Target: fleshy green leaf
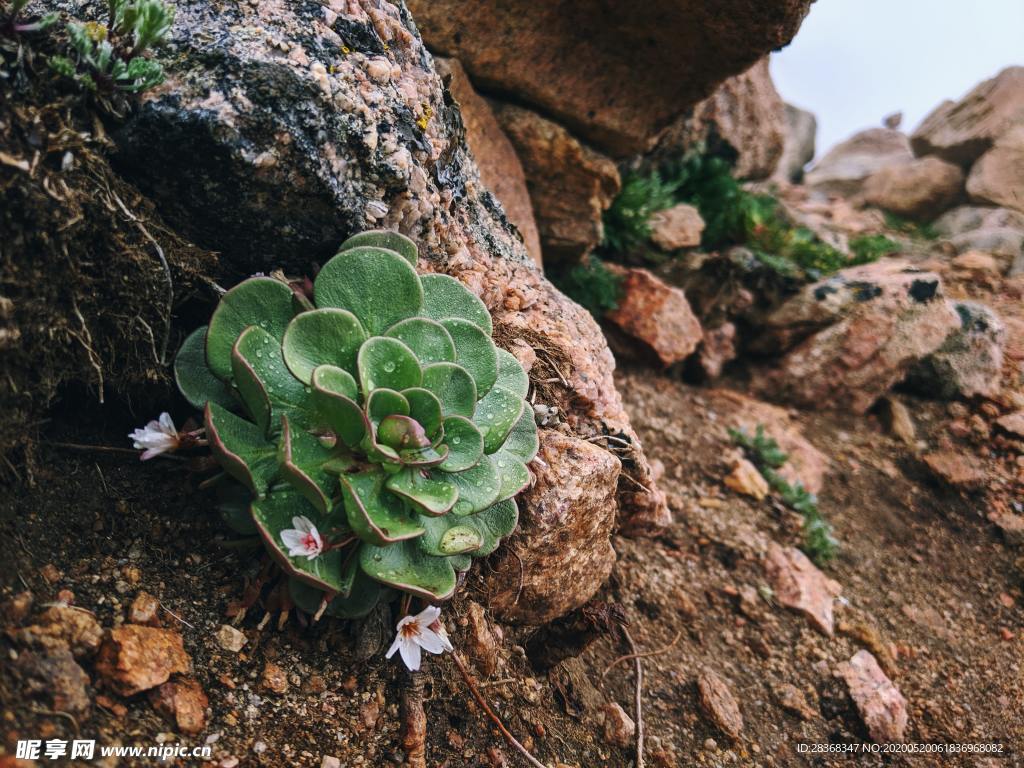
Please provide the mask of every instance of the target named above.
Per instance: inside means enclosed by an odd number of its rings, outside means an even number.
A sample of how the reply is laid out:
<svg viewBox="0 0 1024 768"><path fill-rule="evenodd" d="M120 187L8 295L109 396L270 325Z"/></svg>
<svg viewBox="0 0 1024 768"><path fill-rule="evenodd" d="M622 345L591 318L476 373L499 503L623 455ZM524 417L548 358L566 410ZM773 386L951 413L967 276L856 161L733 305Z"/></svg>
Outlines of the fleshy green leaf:
<svg viewBox="0 0 1024 768"><path fill-rule="evenodd" d="M369 397L373 390L380 388L399 390L421 386L421 370L418 360L408 346L396 339L384 337L372 337L364 343L358 352L358 366L360 383L365 397Z"/></svg>
<svg viewBox="0 0 1024 768"><path fill-rule="evenodd" d="M474 380L478 399L482 397L489 391L496 381L498 363L497 350L490 336L471 322L461 319L445 319L440 322L450 334L456 346L456 363L470 374Z"/></svg>
<svg viewBox="0 0 1024 768"><path fill-rule="evenodd" d="M443 416L458 415L471 418L474 412L477 398L476 386L472 377L464 368L452 363L437 363L425 367L422 372L422 387L433 393L441 404Z"/></svg>
<svg viewBox="0 0 1024 768"><path fill-rule="evenodd" d="M402 395L406 398L409 406L408 415L421 425L431 439L435 439L438 434L443 420L441 404L437 397L427 389L419 388L411 388L402 391Z"/></svg>
<svg viewBox="0 0 1024 768"><path fill-rule="evenodd" d="M258 326L250 326L239 337L232 352L232 367L235 381L243 402L256 422L268 434L277 428L282 413L291 413L294 427L310 425L312 403L304 385L292 375L283 361L280 344L273 336Z"/></svg>
<svg viewBox="0 0 1024 768"><path fill-rule="evenodd" d="M408 416L410 412L410 405L405 396L395 390L384 388L378 388L373 391L367 400L366 411L371 423L375 430L382 420L390 415L399 415Z"/></svg>
<svg viewBox="0 0 1024 768"><path fill-rule="evenodd" d="M332 451L321 444L318 438L306 432L293 430L286 415L282 415L282 434L280 440L280 460L282 477L304 496L321 514L326 514L331 506L331 495L336 484L335 478L324 470L323 465L331 456Z"/></svg>
<svg viewBox="0 0 1024 768"><path fill-rule="evenodd" d="M404 510L402 502L395 496L383 488L388 475L380 469L369 469L359 473L341 475L341 481L345 512L350 526L362 540L381 545L421 536L424 528Z"/></svg>
<svg viewBox="0 0 1024 768"><path fill-rule="evenodd" d="M207 326L203 326L192 333L185 339L174 361L174 372L177 385L182 394L194 407L203 409L208 401L213 401L227 408L237 407L237 401L228 385L213 374L206 361L206 338Z"/></svg>
<svg viewBox="0 0 1024 768"><path fill-rule="evenodd" d="M498 365L498 373L495 385L514 393L521 398L526 398L529 390L529 377L516 357L509 352L497 347Z"/></svg>
<svg viewBox="0 0 1024 768"><path fill-rule="evenodd" d="M500 480L497 469L489 456L483 455L475 466L458 473L438 471L434 475L455 484L459 491L459 498L452 511L456 515L462 516L482 511L497 501L501 490Z"/></svg>
<svg viewBox="0 0 1024 768"><path fill-rule="evenodd" d="M450 334L440 323L426 318L418 317L404 320L391 327L384 335L402 341L413 351L422 366L440 362L454 362L456 358L455 344Z"/></svg>
<svg viewBox="0 0 1024 768"><path fill-rule="evenodd" d="M305 517L313 523L326 544L335 524L332 517L319 514L310 504L295 491L285 488L279 488L262 500L254 501L251 507L253 519L272 557L284 571L308 584L324 590L339 591L342 585L342 554L340 550L327 549L311 560L304 555L291 557L281 537L281 531L295 528L295 517Z"/></svg>
<svg viewBox="0 0 1024 768"><path fill-rule="evenodd" d="M499 480L499 492L496 500L499 501L511 498L523 490L529 485L531 477L528 468L519 458L502 449L488 457L494 466Z"/></svg>
<svg viewBox="0 0 1024 768"><path fill-rule="evenodd" d="M478 513L460 517L451 515L423 520L426 533L416 541L425 553L437 556L447 556L471 553L475 557L487 556L495 551L503 538L513 531L518 521L518 510L514 500L509 499L497 503Z"/></svg>
<svg viewBox="0 0 1024 768"><path fill-rule="evenodd" d="M321 270L314 281L314 295L318 307L336 307L348 310L354 314L369 334L374 335L382 333L400 320L420 314L423 300L423 293L418 275L410 263L393 251L361 245L334 256Z"/></svg>
<svg viewBox="0 0 1024 768"><path fill-rule="evenodd" d="M510 534L516 527L519 517L518 508L514 499L507 499L498 502L482 512L463 518L465 524L474 526L482 535L484 542L474 555L480 557L490 555L499 545L502 539Z"/></svg>
<svg viewBox="0 0 1024 768"><path fill-rule="evenodd" d="M325 611L325 615L346 619L360 618L370 613L378 603L390 599L394 592L366 576L360 569L357 555L350 560L345 572L352 571L351 587L348 594L340 594L332 599ZM289 580L289 588L291 596L296 605L308 614L315 615L318 610L325 593L294 578Z"/></svg>
<svg viewBox="0 0 1024 768"><path fill-rule="evenodd" d="M354 315L346 310L335 308L324 308L298 314L289 324L285 332L282 343L283 357L288 367L297 379L305 383L310 383L314 369L323 364L334 365L354 374L356 370L356 357L360 347L367 337L364 329Z"/></svg>
<svg viewBox="0 0 1024 768"><path fill-rule="evenodd" d="M230 482L222 482L217 485L216 493L217 497L217 509L225 523L234 531L244 536L255 535L257 531L250 512L250 507L252 496L250 491L238 483Z"/></svg>
<svg viewBox="0 0 1024 768"><path fill-rule="evenodd" d="M456 586L455 572L448 558L433 557L422 552L415 541L404 541L384 547L365 545L360 552L360 564L365 573L379 582L430 600L445 600L453 596Z"/></svg>
<svg viewBox="0 0 1024 768"><path fill-rule="evenodd" d="M207 404L204 420L211 450L225 471L252 491L256 495L262 497L270 484L277 476L279 468L277 446L266 440L264 430L211 401Z"/></svg>
<svg viewBox="0 0 1024 768"><path fill-rule="evenodd" d="M256 277L244 281L226 293L221 299L211 318L206 340L206 357L210 370L221 379L227 381L232 377L232 350L239 336L248 326L258 326L270 334L279 343L293 314L291 289L285 284L272 278Z"/></svg>
<svg viewBox="0 0 1024 768"><path fill-rule="evenodd" d="M359 247L368 246L386 249L396 252L409 262L414 268L418 263L418 251L414 242L405 236L395 231L378 229L365 231L354 235L347 239L339 248L339 253Z"/></svg>
<svg viewBox="0 0 1024 768"><path fill-rule="evenodd" d="M523 414L525 401L518 395L495 385L477 404L473 420L483 434L485 453L493 453L500 448L511 430Z"/></svg>
<svg viewBox="0 0 1024 768"><path fill-rule="evenodd" d="M531 462L536 456L539 449L539 440L533 409L525 406L522 414L506 438L503 445L502 450L518 458L525 463Z"/></svg>
<svg viewBox="0 0 1024 768"><path fill-rule="evenodd" d="M443 515L453 508L458 498L458 490L455 485L444 479L425 476L421 470L414 468L407 468L390 477L386 482L386 488L401 497L422 513L429 516Z"/></svg>
<svg viewBox="0 0 1024 768"><path fill-rule="evenodd" d="M369 427L365 414L354 398L357 396L357 385L351 375L345 370L327 365L323 365L314 370L312 380L312 400L320 421L334 431L342 441L351 448L358 446L367 433Z"/></svg>
<svg viewBox="0 0 1024 768"><path fill-rule="evenodd" d="M493 334L493 324L490 314L482 301L458 280L447 275L432 274L421 277L421 281L424 294L423 313L426 317L440 321L449 318L460 318L475 324L489 337Z"/></svg>
<svg viewBox="0 0 1024 768"><path fill-rule="evenodd" d="M471 421L462 416L449 416L444 419L444 443L449 449L448 457L438 468L451 472L460 472L468 469L477 463L484 453L484 439L481 433Z"/></svg>

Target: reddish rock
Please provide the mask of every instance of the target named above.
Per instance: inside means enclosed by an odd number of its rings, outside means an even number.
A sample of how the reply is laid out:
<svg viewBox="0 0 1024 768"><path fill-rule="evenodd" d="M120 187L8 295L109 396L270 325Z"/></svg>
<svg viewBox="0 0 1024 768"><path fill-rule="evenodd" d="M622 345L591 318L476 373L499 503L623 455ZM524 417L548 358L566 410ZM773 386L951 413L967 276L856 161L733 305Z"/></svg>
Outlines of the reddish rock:
<svg viewBox="0 0 1024 768"><path fill-rule="evenodd" d="M632 743L635 735L635 723L617 702L611 702L604 707L602 712L604 720L603 727L604 739L608 744L619 747L626 747Z"/></svg>
<svg viewBox="0 0 1024 768"><path fill-rule="evenodd" d="M519 624L544 624L584 604L598 590L610 573L616 558L609 538L615 521L612 492L621 467L617 457L591 443L550 430L542 430L539 456L543 464L535 462L536 483L520 498L520 526L497 552L492 577L487 580L490 587L489 607L501 620Z"/></svg>
<svg viewBox="0 0 1024 768"><path fill-rule="evenodd" d="M738 458L733 461L731 471L724 479L724 484L729 488L735 491L752 497L758 500L763 500L768 494L770 489L768 483L755 466L745 458Z"/></svg>
<svg viewBox="0 0 1024 768"><path fill-rule="evenodd" d="M103 631L93 614L83 609L58 604L50 607L37 617L38 622L31 626L15 630L8 630L8 635L16 642L22 645L52 651L60 649L70 650L74 657L79 660L92 657L100 646L103 636Z"/></svg>
<svg viewBox="0 0 1024 768"><path fill-rule="evenodd" d="M188 734L202 733L206 725L206 709L209 704L208 698L201 686L195 679L185 677L173 679L150 691L148 697L154 709L177 727L178 731Z"/></svg>
<svg viewBox="0 0 1024 768"><path fill-rule="evenodd" d="M267 661L264 666L260 676L260 686L264 691L278 695L282 695L287 692L289 686L288 677L285 671L277 664L271 661Z"/></svg>
<svg viewBox="0 0 1024 768"><path fill-rule="evenodd" d="M748 397L731 390L713 389L706 393L714 409L726 413L726 426L744 430L751 435L755 434L758 425L762 425L767 435L774 439L779 446L789 457L786 464L779 470L779 474L791 484L799 482L810 492L816 494L821 491L830 463L829 458L815 447L803 436L798 423L785 409Z"/></svg>
<svg viewBox="0 0 1024 768"><path fill-rule="evenodd" d="M157 598L145 591L140 591L133 600L128 612L128 621L133 624L156 626L160 625L159 614L160 604Z"/></svg>
<svg viewBox="0 0 1024 768"><path fill-rule="evenodd" d="M615 0L603 3L565 1L538 3L527 0L485 0L474 5L471 14L455 0L413 0L408 5L424 38L433 50L459 58L476 84L514 95L519 102L535 105L589 142L619 157L643 152L670 122L707 96L721 82L748 69L769 52L789 42L810 5L804 0L774 0L753 4L736 0L724 0L711 4L682 0L652 0L642 3Z"/></svg>
<svg viewBox="0 0 1024 768"><path fill-rule="evenodd" d="M466 651L484 677L490 677L497 668L499 652L499 646L485 614L485 609L478 603L469 600L466 608L467 632L467 642Z"/></svg>
<svg viewBox="0 0 1024 768"><path fill-rule="evenodd" d="M148 690L167 681L172 674L187 674L191 667L191 659L185 651L181 635L173 631L137 625L125 625L111 629L100 648L95 667L96 673L103 682L120 695L129 696Z"/></svg>
<svg viewBox="0 0 1024 768"><path fill-rule="evenodd" d="M741 711L728 683L715 672L706 668L698 676L697 685L700 705L707 716L728 738L734 742L738 740L743 730L744 724Z"/></svg>
<svg viewBox="0 0 1024 768"><path fill-rule="evenodd" d="M806 407L820 409L848 409L863 414L916 364L940 348L953 331L961 327L961 318L944 296L941 280L937 274L921 271L898 259L887 259L871 264L845 269L831 277L808 286L764 320L766 342L785 347L806 336L775 368L766 372L755 383L756 391Z"/></svg>
<svg viewBox="0 0 1024 768"><path fill-rule="evenodd" d="M984 485L987 478L987 473L984 464L979 458L972 454L949 450L930 453L923 456L923 460L932 472L951 485L970 490L975 490L980 488Z"/></svg>
<svg viewBox="0 0 1024 768"><path fill-rule="evenodd" d="M622 278L621 291L617 309L607 313L606 318L618 328L650 349L665 367L686 359L697 347L703 338L701 327L682 290L667 284L645 269L608 266Z"/></svg>
<svg viewBox="0 0 1024 768"><path fill-rule="evenodd" d="M466 141L478 166L481 180L501 203L509 220L521 233L526 250L539 266L542 262L540 240L524 172L516 151L500 126L488 102L476 92L458 60L434 57L435 67L459 105L466 133Z"/></svg>
<svg viewBox="0 0 1024 768"><path fill-rule="evenodd" d="M883 168L907 165L914 159L907 136L894 129L876 128L860 132L834 147L819 160L805 176L805 184L819 191L850 197L860 192L866 179Z"/></svg>
<svg viewBox="0 0 1024 768"><path fill-rule="evenodd" d="M967 180L967 192L973 202L1001 206L1024 213L1024 196L1020 193L1024 185L1024 96L1022 96L1022 124L1006 133L995 141L993 148L988 151L973 165Z"/></svg>
<svg viewBox="0 0 1024 768"><path fill-rule="evenodd" d="M882 168L867 178L863 185L862 194L864 202L895 214L920 221L930 221L953 205L963 193L965 177L960 167L934 157L925 157L903 164Z"/></svg>
<svg viewBox="0 0 1024 768"><path fill-rule="evenodd" d="M11 625L16 625L21 623L29 616L34 601L32 593L28 589L14 595L0 604L0 618L5 623Z"/></svg>
<svg viewBox="0 0 1024 768"><path fill-rule="evenodd" d="M1006 541L1012 545L1018 546L1024 544L1024 515L1017 514L1009 511L1004 510L1002 511L993 511L988 514L988 519L999 528Z"/></svg>
<svg viewBox="0 0 1024 768"><path fill-rule="evenodd" d="M713 380L720 376L725 365L735 359L737 355L735 342L737 333L735 325L730 322L726 322L713 329L704 328L702 342L699 349L698 362L706 377Z"/></svg>
<svg viewBox="0 0 1024 768"><path fill-rule="evenodd" d="M602 215L617 195L621 184L618 169L611 160L583 144L561 126L527 109L514 105L494 103L494 114L515 149L523 168L546 262L579 260L601 241L603 234Z"/></svg>
<svg viewBox="0 0 1024 768"><path fill-rule="evenodd" d="M1008 67L994 77L979 84L958 102L947 100L934 109L922 122L911 138L914 151L917 156L935 155L950 162L966 167L980 157L1013 126L1024 122L1024 67Z"/></svg>
<svg viewBox="0 0 1024 768"><path fill-rule="evenodd" d="M950 264L953 269L970 273L975 276L997 276L1003 271L1000 262L990 254L974 250L970 250L955 257Z"/></svg>
<svg viewBox="0 0 1024 768"><path fill-rule="evenodd" d="M713 93L694 107L691 113L671 126L659 140L659 152L677 153L703 145L728 145L736 154L734 170L736 176L743 179L765 179L772 175L783 155L787 131L785 105L772 82L767 55L744 72L722 82Z"/></svg>
<svg viewBox="0 0 1024 768"><path fill-rule="evenodd" d="M996 424L1002 429L1016 437L1024 439L1024 408L996 419Z"/></svg>
<svg viewBox="0 0 1024 768"><path fill-rule="evenodd" d="M659 248L668 252L700 245L701 237L705 224L697 208L691 205L681 203L653 214L649 220L651 231L651 241Z"/></svg>
<svg viewBox="0 0 1024 768"><path fill-rule="evenodd" d="M849 661L840 665L836 673L846 682L853 700L872 740L878 743L903 742L908 719L906 701L898 689L882 670L873 655L865 650L860 650Z"/></svg>
<svg viewBox="0 0 1024 768"><path fill-rule="evenodd" d="M76 662L70 651L64 647L40 652L26 651L19 654L15 660L6 662L13 678L19 682L25 695L41 698L49 703L52 710L66 712L80 717L89 713L91 705L88 689L89 677Z"/></svg>
<svg viewBox="0 0 1024 768"><path fill-rule="evenodd" d="M780 604L803 613L817 630L830 637L834 634L833 606L835 598L841 594L841 587L837 582L824 576L802 552L795 548L783 548L774 542L769 545L765 566L768 580Z"/></svg>
<svg viewBox="0 0 1024 768"><path fill-rule="evenodd" d="M775 688L773 692L781 707L785 710L805 721L816 719L818 712L807 701L806 697L802 691L792 684L784 683Z"/></svg>

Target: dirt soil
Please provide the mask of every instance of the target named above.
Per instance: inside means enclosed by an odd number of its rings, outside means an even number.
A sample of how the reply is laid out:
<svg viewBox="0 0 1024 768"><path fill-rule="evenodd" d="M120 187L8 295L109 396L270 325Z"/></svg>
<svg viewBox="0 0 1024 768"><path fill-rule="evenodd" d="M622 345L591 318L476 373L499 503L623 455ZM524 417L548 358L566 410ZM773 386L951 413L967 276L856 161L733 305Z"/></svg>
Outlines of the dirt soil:
<svg viewBox="0 0 1024 768"><path fill-rule="evenodd" d="M773 604L761 558L769 541L799 544L799 520L782 506L737 495L722 485L730 443L725 428L744 421L735 399L643 371L624 371L618 381L647 449L660 463L677 522L657 540L615 540L620 559L612 580L596 599L622 604L638 650L661 652L644 659L643 707L649 766L1024 765L1024 698L1021 571L1015 553L985 516L989 495L965 496L936 482L909 448L888 435L874 417L794 414L806 437L832 461L819 506L843 544L839 557L825 571L844 587L833 640L816 632L803 616ZM198 736L178 735L141 694L125 699L96 688L100 680L90 665L92 712L75 718L55 712L47 691L33 694L17 674L0 674L1 744L11 754L18 738L96 738L100 744L209 743L215 765L320 766L324 756L336 756L342 766L402 764L399 703L411 680L397 661L382 658L390 635L390 617L355 627L332 620L305 627L293 616L278 630L276 617L261 629L262 608L254 605L239 626L249 640L239 653L222 649L215 635L260 565L258 553L226 547L231 537L181 461L140 462L128 452L77 449L66 444L125 446L124 434L160 409L159 403L98 406L70 394L37 447L34 474L8 486L0 503L0 534L8 543L0 599L30 589L37 613L65 589L106 628L121 623L134 596L143 589L160 599L162 625L180 632L211 705L206 727ZM612 662L628 651L617 632L599 637L584 654L541 674L527 659L530 630L490 624L499 646L497 667L480 681L483 693L513 731L546 763L585 767L632 765L633 745L614 746L605 738L601 711L612 701L632 713L633 664ZM797 744L868 740L865 728L834 668L866 645L892 662L894 680L908 701L910 742L1000 742L1005 750L999 758L798 754ZM523 765L477 709L450 656L432 658L423 673L428 724L428 766ZM738 701L745 725L735 743L715 727L700 707L695 680L706 669L719 674ZM445 614L456 646L472 657L486 650L470 631L469 600L477 593L472 584ZM947 404L907 398L923 440L930 441L948 423ZM807 701L806 720L783 709L778 696L783 684L794 685ZM285 670L287 690L273 692L261 680L268 661ZM8 672L17 668L18 646L0 638ZM179 424L189 413L180 400L172 411Z"/></svg>

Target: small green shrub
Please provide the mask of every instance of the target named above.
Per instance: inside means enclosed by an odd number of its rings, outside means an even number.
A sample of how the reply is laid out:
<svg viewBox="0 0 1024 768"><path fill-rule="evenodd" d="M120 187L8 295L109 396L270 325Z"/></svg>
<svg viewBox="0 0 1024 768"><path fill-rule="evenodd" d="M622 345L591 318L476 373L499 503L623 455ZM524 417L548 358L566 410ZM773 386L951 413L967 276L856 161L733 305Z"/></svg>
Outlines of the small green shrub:
<svg viewBox="0 0 1024 768"><path fill-rule="evenodd" d="M53 55L48 61L54 71L73 80L86 89L108 95L115 92L139 93L162 83L164 79L163 68L159 63L144 56L147 51L162 44L170 30L174 15L173 10L159 0L108 0L109 24L71 22L67 24L69 55Z"/></svg>
<svg viewBox="0 0 1024 768"><path fill-rule="evenodd" d="M937 231L932 223L924 223L916 222L890 212L884 212L884 216L886 225L889 229L919 240L937 240L941 234Z"/></svg>
<svg viewBox="0 0 1024 768"><path fill-rule="evenodd" d="M742 430L730 429L729 433L734 443L742 448L749 459L755 465L784 503L803 517L803 550L811 559L820 564L833 559L839 547L831 526L820 513L815 496L807 491L801 483L791 484L776 472L783 467L789 456L780 448L775 440L766 434L763 425L758 425L753 437Z"/></svg>
<svg viewBox="0 0 1024 768"><path fill-rule="evenodd" d="M850 249L853 255L852 263L859 264L870 263L900 250L899 244L881 234L859 236L850 240Z"/></svg>
<svg viewBox="0 0 1024 768"><path fill-rule="evenodd" d="M625 179L619 194L605 213L603 218L604 230L603 245L612 251L625 254L640 250L646 251L648 240L651 234L650 219L652 215L675 204L676 185L672 182L666 182L656 170L647 174L631 173Z"/></svg>
<svg viewBox="0 0 1024 768"><path fill-rule="evenodd" d="M448 599L474 557L488 556L518 523L515 497L531 480L527 466L539 448L532 410L524 400L530 383L514 356L494 346L491 317L483 303L458 280L444 275L417 275L415 244L394 232L366 232L349 239L316 276L311 300L277 279L254 276L225 293L209 322L186 339L175 361L176 380L183 395L203 412L208 442L225 475L221 487L223 515L241 532L259 534L272 557L291 578L291 594L301 609L345 617L361 616L399 590L432 601Z"/></svg>
<svg viewBox="0 0 1024 768"><path fill-rule="evenodd" d="M607 312L617 308L620 295L622 278L608 269L600 259L592 255L580 263L568 268L553 268L548 270L548 277L561 291L585 308L596 318L600 318Z"/></svg>

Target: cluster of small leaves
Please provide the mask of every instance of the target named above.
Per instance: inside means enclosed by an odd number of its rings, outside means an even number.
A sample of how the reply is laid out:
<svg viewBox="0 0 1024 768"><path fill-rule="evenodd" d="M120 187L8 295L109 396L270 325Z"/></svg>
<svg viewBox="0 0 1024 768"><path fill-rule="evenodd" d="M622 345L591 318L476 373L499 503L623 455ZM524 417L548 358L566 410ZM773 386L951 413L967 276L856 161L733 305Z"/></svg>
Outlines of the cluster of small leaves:
<svg viewBox="0 0 1024 768"><path fill-rule="evenodd" d="M782 213L776 199L769 195L749 193L734 177L732 164L725 159L698 151L689 153L646 174L636 173L628 177L619 196L605 215L605 236L601 252L616 259L640 256L645 261L657 261L660 257L647 247L651 214L680 202L697 207L705 223L701 246L709 251L740 245L749 248L762 263L784 276L817 279L845 267L872 261L896 248L894 243L868 238L854 247L850 257L822 241L807 228L792 226Z"/></svg>
<svg viewBox="0 0 1024 768"><path fill-rule="evenodd" d="M568 268L555 266L548 269L548 278L564 293L586 309L596 318L600 318L607 312L617 308L621 292L622 277L612 272L597 256L591 255L583 261Z"/></svg>
<svg viewBox="0 0 1024 768"><path fill-rule="evenodd" d="M788 456L779 446L775 440L766 434L763 425L758 425L753 437L743 430L730 429L729 434L736 445L740 446L774 491L778 493L784 504L803 516L803 550L811 559L820 564L833 559L840 545L834 536L832 527L822 516L818 508L816 496L805 489L802 483L791 484L778 474L778 470L782 468L788 460Z"/></svg>
<svg viewBox="0 0 1024 768"><path fill-rule="evenodd" d="M850 240L850 250L853 255L852 263L863 264L875 261L882 257L898 252L900 248L899 244L884 235L878 234L863 235Z"/></svg>
<svg viewBox="0 0 1024 768"><path fill-rule="evenodd" d="M886 226L889 229L908 236L918 240L927 240L929 241L938 239L941 236L932 223L924 223L913 221L894 213L886 211L884 215Z"/></svg>
<svg viewBox="0 0 1024 768"><path fill-rule="evenodd" d="M646 249L651 232L650 220L653 214L670 207L676 203L676 183L664 180L657 170L646 174L633 172L625 178L620 192L603 216L603 246L611 251L624 254Z"/></svg>
<svg viewBox="0 0 1024 768"><path fill-rule="evenodd" d="M220 486L222 515L240 532L258 534L275 560L289 574L292 599L304 610L351 618L363 615L398 590L433 601L449 599L473 558L490 554L518 523L515 497L530 481L527 465L539 450L536 426L526 400L529 380L515 357L493 344L491 317L482 302L459 281L445 275L418 276L416 245L395 232L371 231L351 237L317 275L310 297L276 278L254 276L224 294L209 323L186 339L174 364L179 389L192 404L203 409L209 445L226 476ZM309 534L311 524L322 539L308 553L294 551L295 537Z"/></svg>
<svg viewBox="0 0 1024 768"><path fill-rule="evenodd" d="M173 21L173 10L159 0L108 0L109 24L72 22L67 25L69 55L50 56L49 65L58 73L73 80L88 90L106 93L117 92L139 93L163 83L164 73L161 65L143 54L165 42Z"/></svg>

